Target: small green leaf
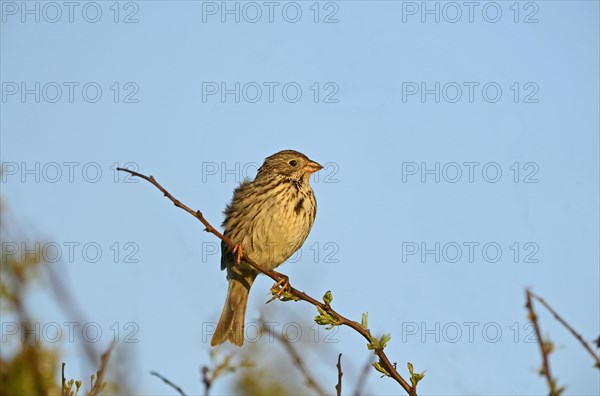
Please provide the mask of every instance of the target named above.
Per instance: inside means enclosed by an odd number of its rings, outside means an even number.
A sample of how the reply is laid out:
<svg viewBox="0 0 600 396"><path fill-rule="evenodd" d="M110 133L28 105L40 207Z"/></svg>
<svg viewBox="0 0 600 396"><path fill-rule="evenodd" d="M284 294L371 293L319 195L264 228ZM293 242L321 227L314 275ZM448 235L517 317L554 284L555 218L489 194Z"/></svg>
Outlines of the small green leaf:
<svg viewBox="0 0 600 396"><path fill-rule="evenodd" d="M387 334L383 335L380 339L378 339L372 336L369 331L369 341L370 341L367 347L370 350L380 349L384 349L387 343L391 338L391 334Z"/></svg>
<svg viewBox="0 0 600 396"><path fill-rule="evenodd" d="M285 291L280 296L280 301L298 301L301 299L295 295L289 292Z"/></svg>
<svg viewBox="0 0 600 396"><path fill-rule="evenodd" d="M380 361L378 362L373 363L373 367L379 372L385 375L385 376L389 376L389 373L385 367L384 368Z"/></svg>
<svg viewBox="0 0 600 396"><path fill-rule="evenodd" d="M381 348L380 345L379 340L371 336L370 337L370 341L368 345L367 346L368 349L371 350L379 349Z"/></svg>
<svg viewBox="0 0 600 396"><path fill-rule="evenodd" d="M323 297L323 301L328 305L330 304L333 298L332 294L330 290L328 290Z"/></svg>
<svg viewBox="0 0 600 396"><path fill-rule="evenodd" d="M389 342L391 338L391 334L384 334L379 341L379 342L381 349L383 349L385 348L387 343Z"/></svg>
<svg viewBox="0 0 600 396"><path fill-rule="evenodd" d="M335 326L339 325L337 319L330 314L328 313L320 307L317 306L320 315L316 316L314 321L318 324L327 326L326 329L330 330Z"/></svg>
<svg viewBox="0 0 600 396"><path fill-rule="evenodd" d="M274 287L270 289L270 291L273 296L278 295L280 301L296 301L300 300L298 297L291 293L287 291L280 293L280 287Z"/></svg>
<svg viewBox="0 0 600 396"><path fill-rule="evenodd" d="M415 373L414 370L412 363L408 362L407 365L410 375L410 380L413 388L416 388L419 381L422 380L425 375L425 371L424 371L420 373Z"/></svg>
<svg viewBox="0 0 600 396"><path fill-rule="evenodd" d="M362 328L366 330L368 327L368 313L363 313L362 316L361 320L361 324Z"/></svg>

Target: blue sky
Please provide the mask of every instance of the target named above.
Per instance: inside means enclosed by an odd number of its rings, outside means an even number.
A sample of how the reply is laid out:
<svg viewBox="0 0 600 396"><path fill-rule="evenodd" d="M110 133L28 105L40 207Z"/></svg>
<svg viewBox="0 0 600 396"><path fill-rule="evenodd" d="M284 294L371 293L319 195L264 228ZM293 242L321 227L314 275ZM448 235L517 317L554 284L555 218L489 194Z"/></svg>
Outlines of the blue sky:
<svg viewBox="0 0 600 396"><path fill-rule="evenodd" d="M257 164L274 152L292 147L326 166L312 183L319 205L315 226L296 260L280 267L296 287L318 297L330 288L338 311L356 320L367 310L374 333L392 332L388 355L402 367L409 360L428 374L420 386L421 394L543 394L546 383L535 372L541 360L523 309L526 286L546 298L588 341L598 336L600 327L599 210L599 3L594 1L478 2L472 3L416 2L368 1L246 3L185 1L77 2L71 8L61 3L2 1L1 45L3 197L28 234L59 247L62 257L59 266L87 320L103 331L102 348L114 334L113 324L120 328L120 348L135 355L134 376L142 394L168 394L170 389L147 372L156 369L191 393L199 389L198 367L208 361L209 337L202 337L203 324L217 321L227 288L213 237L203 232L198 222L174 207L147 183L128 183L113 167L130 163L142 172L153 175L178 198L201 211L215 226L221 223L223 210L240 178L254 176ZM558 346L550 361L560 382L573 394L600 394L599 375L586 351L540 308L542 329ZM367 356L363 341L348 329L339 330L334 348L358 369ZM30 301L42 325L57 322L64 331L67 317L41 292ZM259 278L251 294L247 320L256 320L272 282ZM397 394L401 389L391 381L372 375L367 388L375 394ZM315 312L301 304L275 304L308 322ZM320 363L323 381L333 382L335 361ZM68 361L77 362L78 344L64 341ZM136 329L136 343L123 343L123 336ZM226 378L213 391L227 393ZM73 367L74 376L87 370Z"/></svg>

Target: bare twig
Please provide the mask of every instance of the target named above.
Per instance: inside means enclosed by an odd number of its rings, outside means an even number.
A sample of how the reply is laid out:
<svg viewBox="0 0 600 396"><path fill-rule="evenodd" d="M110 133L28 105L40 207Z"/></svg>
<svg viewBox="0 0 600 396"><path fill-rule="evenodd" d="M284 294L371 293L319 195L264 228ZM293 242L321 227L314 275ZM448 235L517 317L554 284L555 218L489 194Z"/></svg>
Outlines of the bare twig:
<svg viewBox="0 0 600 396"><path fill-rule="evenodd" d="M343 374L341 366L341 361L342 353L340 353L338 357L337 366L336 364L338 375L338 379L337 383L335 387L337 395L337 396L341 396L342 388L342 378Z"/></svg>
<svg viewBox="0 0 600 396"><path fill-rule="evenodd" d="M66 363L62 362L62 385L61 394L62 396L66 396L66 387L65 368L65 364Z"/></svg>
<svg viewBox="0 0 600 396"><path fill-rule="evenodd" d="M532 301L532 295L530 291L526 289L526 307L529 313L529 318L532 322L542 357L542 368L541 373L546 379L550 391L550 395L555 395L556 383L551 374L548 355L551 352L547 341L544 341L542 335L537 316L534 309Z"/></svg>
<svg viewBox="0 0 600 396"><path fill-rule="evenodd" d="M157 372L153 371L150 371L150 374L159 378L164 382L170 386L177 391L180 395L185 396L187 396L186 395L182 389L178 386L173 383L169 380Z"/></svg>
<svg viewBox="0 0 600 396"><path fill-rule="evenodd" d="M132 170L123 168L117 168L118 171L123 171L147 181L153 185L158 189L177 207L182 209L190 214L200 221L205 226L205 231L211 233L216 236L233 249L237 245L217 230L207 221L199 210L195 211L179 201L157 182L153 176L147 176ZM312 305L321 309L336 319L337 325L344 325L350 327L361 335L371 343L373 338L369 330L362 327L360 323L346 318L334 310L329 304L325 304L306 294L294 288L289 284L289 293L299 299L307 302ZM386 370L390 377L394 379L410 396L416 396L416 391L398 372L387 356L382 348L374 348L372 352L380 358L380 363ZM242 260L260 272L266 275L277 282L287 278L287 276L275 271L263 268L244 253L242 257Z"/></svg>
<svg viewBox="0 0 600 396"><path fill-rule="evenodd" d="M571 326L541 297L537 295L530 291L528 291L530 296L538 301L553 315L555 319L565 327L581 344L592 357L594 359L597 366L600 366L600 357L593 350L587 341Z"/></svg>
<svg viewBox="0 0 600 396"><path fill-rule="evenodd" d="M289 354L292 358L295 364L298 369L303 375L306 381L306 385L314 390L318 394L323 396L327 395L327 394L310 373L300 355L293 346L290 342L287 336L278 333L274 331L263 323L261 326L262 331L267 331L271 335L272 335L279 341Z"/></svg>

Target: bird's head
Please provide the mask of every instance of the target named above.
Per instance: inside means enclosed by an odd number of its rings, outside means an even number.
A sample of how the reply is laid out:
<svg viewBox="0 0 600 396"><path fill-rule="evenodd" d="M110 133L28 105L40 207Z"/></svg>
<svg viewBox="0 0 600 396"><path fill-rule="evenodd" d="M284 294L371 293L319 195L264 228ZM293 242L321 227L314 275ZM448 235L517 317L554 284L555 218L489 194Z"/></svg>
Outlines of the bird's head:
<svg viewBox="0 0 600 396"><path fill-rule="evenodd" d="M274 175L295 181L308 181L310 174L311 174L324 168L321 165L309 159L308 157L301 153L293 150L283 150L266 158L263 164L258 171L257 178L267 175Z"/></svg>

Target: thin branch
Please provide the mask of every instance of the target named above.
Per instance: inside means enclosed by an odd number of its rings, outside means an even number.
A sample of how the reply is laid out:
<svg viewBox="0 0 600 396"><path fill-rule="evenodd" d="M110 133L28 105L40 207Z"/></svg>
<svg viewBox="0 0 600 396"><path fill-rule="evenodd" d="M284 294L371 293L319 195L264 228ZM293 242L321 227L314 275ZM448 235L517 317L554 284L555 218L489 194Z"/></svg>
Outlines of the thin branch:
<svg viewBox="0 0 600 396"><path fill-rule="evenodd" d="M542 369L541 373L546 379L548 386L550 390L550 394L553 394L553 390L555 389L555 382L551 374L548 357L549 351L544 340L543 340L540 327L538 323L538 319L533 307L532 298L532 293L528 290L526 290L526 307L529 313L529 318L532 322L538 343L540 347L540 351L542 356Z"/></svg>
<svg viewBox="0 0 600 396"><path fill-rule="evenodd" d="M342 388L342 378L343 374L341 366L341 361L342 353L340 353L338 357L338 361L336 367L337 367L338 377L338 381L335 387L337 394L337 396L341 396Z"/></svg>
<svg viewBox="0 0 600 396"><path fill-rule="evenodd" d="M62 396L66 396L66 386L65 369L65 365L66 365L63 361L62 363L62 387L61 394Z"/></svg>
<svg viewBox="0 0 600 396"><path fill-rule="evenodd" d="M159 378L164 382L170 386L177 391L180 395L185 396L187 396L186 395L182 389L178 386L173 383L169 380L157 372L153 371L150 371L150 374Z"/></svg>
<svg viewBox="0 0 600 396"><path fill-rule="evenodd" d="M212 385L212 378L210 378L208 374L209 374L210 370L207 366L203 366L201 370L202 376L202 381L204 385L204 394L205 396L209 396L210 393L210 389Z"/></svg>
<svg viewBox="0 0 600 396"><path fill-rule="evenodd" d="M261 330L269 332L269 334L274 336L283 346L292 358L295 364L295 365L305 378L307 386L311 388L318 394L322 396L328 395L323 389L316 381L313 377L309 372L300 355L293 346L290 342L287 336L282 335L274 331L263 323L261 326Z"/></svg>
<svg viewBox="0 0 600 396"><path fill-rule="evenodd" d="M529 295L538 301L553 315L555 319L563 325L582 345L589 353L593 358L597 366L600 366L600 357L593 350L587 341L571 326L541 297L537 295L530 291L528 291Z"/></svg>
<svg viewBox="0 0 600 396"><path fill-rule="evenodd" d="M117 168L118 171L123 171L147 181L153 185L158 189L177 207L182 209L190 214L200 221L205 227L205 231L211 233L216 236L233 249L236 244L217 230L207 221L199 210L195 211L179 201L157 182L153 176L147 176L132 170L123 168ZM350 327L364 337L367 341L372 342L373 339L369 330L362 327L360 323L348 319L337 312L328 304L325 304L306 294L294 288L289 283L289 293L297 298L323 310L336 319L338 325L344 325ZM378 356L382 365L388 372L390 377L400 384L403 389L411 396L416 396L416 390L399 374L394 366L389 360L382 348L373 348L374 354ZM260 272L266 275L277 282L283 279L287 279L287 276L275 271L263 268L244 253L241 258L245 262Z"/></svg>

